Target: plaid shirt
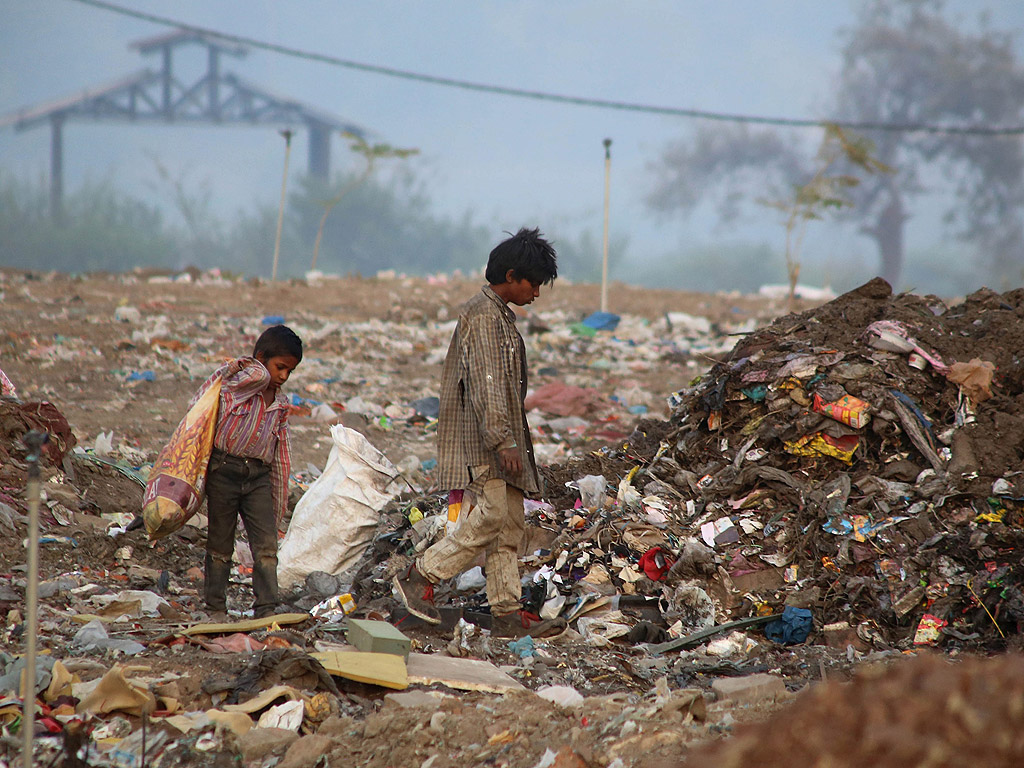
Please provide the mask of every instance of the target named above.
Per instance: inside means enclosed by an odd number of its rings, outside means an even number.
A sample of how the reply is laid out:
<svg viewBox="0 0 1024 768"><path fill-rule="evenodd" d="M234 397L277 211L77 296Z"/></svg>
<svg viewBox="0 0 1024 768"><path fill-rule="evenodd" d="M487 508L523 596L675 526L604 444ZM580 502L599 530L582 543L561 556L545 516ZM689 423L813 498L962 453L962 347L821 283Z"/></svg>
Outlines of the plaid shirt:
<svg viewBox="0 0 1024 768"><path fill-rule="evenodd" d="M470 485L470 467L490 466L492 477L498 477L527 494L537 494L541 488L523 403L527 390L527 374L524 342L515 325L515 313L487 285L463 306L442 368L438 433L439 472L437 478L442 489L463 489ZM523 468L520 473L510 474L501 469L497 451L518 446Z"/></svg>
<svg viewBox="0 0 1024 768"><path fill-rule="evenodd" d="M240 371L222 380L218 417L214 440L215 447L235 456L260 459L271 466L271 483L278 523L287 511L288 483L290 472L290 447L287 421L288 401L279 390L272 404L265 404L262 395L270 380L270 375L266 368L253 358L243 358L244 365ZM230 364L225 364L212 374L192 399L189 408L195 403L215 380L222 377Z"/></svg>

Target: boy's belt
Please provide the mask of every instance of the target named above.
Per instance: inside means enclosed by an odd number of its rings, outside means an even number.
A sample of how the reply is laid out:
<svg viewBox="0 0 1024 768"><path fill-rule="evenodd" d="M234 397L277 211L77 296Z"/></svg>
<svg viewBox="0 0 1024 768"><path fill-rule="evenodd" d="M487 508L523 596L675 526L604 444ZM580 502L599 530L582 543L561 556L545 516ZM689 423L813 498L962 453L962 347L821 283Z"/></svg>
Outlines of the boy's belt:
<svg viewBox="0 0 1024 768"><path fill-rule="evenodd" d="M211 457L221 461L234 463L246 466L269 467L270 465L261 459L250 457L243 457L231 454L217 448L212 448Z"/></svg>

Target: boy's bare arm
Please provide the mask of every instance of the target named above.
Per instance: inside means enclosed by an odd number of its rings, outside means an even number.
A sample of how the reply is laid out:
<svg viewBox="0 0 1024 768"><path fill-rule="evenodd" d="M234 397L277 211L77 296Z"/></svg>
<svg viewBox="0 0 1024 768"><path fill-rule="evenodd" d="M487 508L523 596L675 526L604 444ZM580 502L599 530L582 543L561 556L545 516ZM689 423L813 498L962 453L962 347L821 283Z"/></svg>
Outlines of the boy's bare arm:
<svg viewBox="0 0 1024 768"><path fill-rule="evenodd" d="M259 361L252 357L242 357L228 363L222 373L222 393L235 401L242 401L265 390L270 382L270 375L266 368Z"/></svg>

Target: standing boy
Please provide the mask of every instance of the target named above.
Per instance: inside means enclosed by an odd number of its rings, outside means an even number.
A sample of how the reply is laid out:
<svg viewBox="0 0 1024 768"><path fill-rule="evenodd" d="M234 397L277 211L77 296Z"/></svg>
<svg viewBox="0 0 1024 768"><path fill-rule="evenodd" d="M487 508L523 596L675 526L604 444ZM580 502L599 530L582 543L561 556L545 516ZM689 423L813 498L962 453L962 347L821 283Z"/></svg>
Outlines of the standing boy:
<svg viewBox="0 0 1024 768"><path fill-rule="evenodd" d="M287 421L287 401L280 389L302 359L302 341L287 326L279 325L266 329L256 341L252 357L242 357L219 368L193 398L193 404L219 376L222 382L217 423L206 483L208 522L204 585L206 606L213 620L226 618L226 591L230 573L237 519L240 514L246 531L253 560L254 617L261 618L274 614L278 604L277 559L277 531L287 509L290 451Z"/></svg>
<svg viewBox="0 0 1024 768"><path fill-rule="evenodd" d="M485 275L488 284L463 306L442 370L438 438L440 487L467 490L477 500L455 532L428 548L404 575L392 580L409 612L434 625L441 621L433 599L433 585L463 572L482 551L486 553L486 590L492 616L492 634L505 637L539 636L564 627L564 621L546 622L520 609L521 587L518 566L518 551L525 528L524 496L540 493L540 483L523 402L528 389L524 342L515 325L516 315L508 305L526 306L539 296L541 286L552 283L557 275L555 250L537 231L524 228L495 247L490 254Z"/></svg>

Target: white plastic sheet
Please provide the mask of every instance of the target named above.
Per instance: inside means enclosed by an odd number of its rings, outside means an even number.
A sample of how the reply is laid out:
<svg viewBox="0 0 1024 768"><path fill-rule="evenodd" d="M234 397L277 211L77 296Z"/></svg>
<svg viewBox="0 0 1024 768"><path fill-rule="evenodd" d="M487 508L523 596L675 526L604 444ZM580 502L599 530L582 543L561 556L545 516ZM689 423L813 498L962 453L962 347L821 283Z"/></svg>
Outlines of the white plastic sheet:
<svg viewBox="0 0 1024 768"><path fill-rule="evenodd" d="M279 551L278 579L282 588L291 588L303 581L310 572L317 571L338 575L354 566L370 544L378 523L379 512L394 495L386 489L398 473L393 464L360 433L339 424L330 428L333 444L326 466L321 476L312 483L296 506L286 535Z"/></svg>

